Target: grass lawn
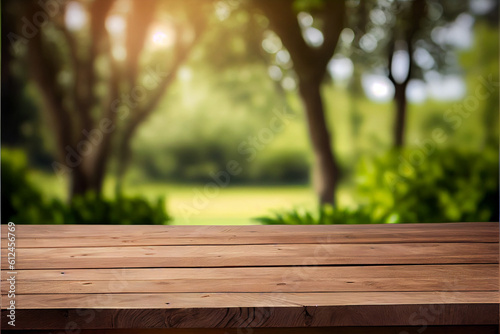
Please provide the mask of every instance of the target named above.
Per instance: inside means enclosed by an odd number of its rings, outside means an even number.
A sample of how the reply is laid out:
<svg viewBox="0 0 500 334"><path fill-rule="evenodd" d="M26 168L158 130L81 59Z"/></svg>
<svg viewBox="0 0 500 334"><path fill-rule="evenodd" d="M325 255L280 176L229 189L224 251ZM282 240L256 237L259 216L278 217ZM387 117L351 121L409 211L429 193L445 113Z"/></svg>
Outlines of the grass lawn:
<svg viewBox="0 0 500 334"><path fill-rule="evenodd" d="M218 192L210 198L203 196L203 185L194 185L159 183L143 183L138 185L130 184L125 187L126 194L132 196L141 196L153 201L160 197L164 197L167 211L174 219L170 224L175 225L240 225L259 224L251 219L253 218L270 214L274 211L291 209L299 207L312 210L317 206L316 196L312 188L308 186L240 186L220 188ZM55 175L38 172L31 172L29 177L48 197L65 198L66 194L66 183L57 179ZM339 188L339 201L344 205L349 205L353 203L347 188ZM104 188L105 196L113 197L114 183L113 179L108 179Z"/></svg>
<svg viewBox="0 0 500 334"><path fill-rule="evenodd" d="M128 184L125 188L126 195L141 196L153 201L160 197L164 197L168 213L174 218L173 225L240 225L259 224L251 218L272 214L275 210L298 208L313 209L317 206L316 196L311 186L240 186L220 188L218 192L210 198L200 195L204 193L203 185L194 185L159 183ZM66 183L57 179L55 175L38 172L31 172L29 177L48 197L65 198L66 194ZM104 188L105 196L113 197L114 183L113 179L108 179ZM341 203L348 204L352 201L348 195L348 189L339 189Z"/></svg>
<svg viewBox="0 0 500 334"><path fill-rule="evenodd" d="M173 224L187 224L191 225L202 224L224 225L257 224L251 218L268 214L273 210L290 208L294 206L313 208L315 204L315 197L313 192L307 187L250 187L235 187L220 189L219 193L210 198L206 197L201 197L199 191L202 191L203 187L183 186L169 191L168 185L165 190L170 194L167 201L169 211L175 219Z"/></svg>

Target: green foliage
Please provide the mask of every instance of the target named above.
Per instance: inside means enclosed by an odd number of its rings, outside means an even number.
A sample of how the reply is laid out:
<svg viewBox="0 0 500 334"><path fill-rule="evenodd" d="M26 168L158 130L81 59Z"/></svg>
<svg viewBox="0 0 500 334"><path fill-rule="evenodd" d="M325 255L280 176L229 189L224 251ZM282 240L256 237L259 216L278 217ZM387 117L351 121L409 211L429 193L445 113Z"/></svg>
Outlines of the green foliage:
<svg viewBox="0 0 500 334"><path fill-rule="evenodd" d="M460 53L460 61L463 67L474 80L468 80L468 85L471 92L477 90L479 85L478 78L490 78L492 82L499 83L499 36L498 25L492 27L482 22L477 22L475 29L474 48ZM498 143L499 133L499 112L499 89L492 89L490 97L479 106L479 110L482 114L483 128L483 133L486 144L494 144Z"/></svg>
<svg viewBox="0 0 500 334"><path fill-rule="evenodd" d="M317 225L340 224L368 224L395 223L399 222L396 215L389 215L382 217L375 217L369 207L361 207L357 209L342 208L334 207L330 205L322 206L314 213L301 209L298 209L282 213L276 212L274 216L266 217L259 217L254 219L262 224L273 225Z"/></svg>
<svg viewBox="0 0 500 334"><path fill-rule="evenodd" d="M255 159L247 163L248 155L243 155L235 151L236 146L232 140L225 143L221 141L207 139L196 143L189 141L178 141L164 146L164 154L153 159L148 158L154 154L154 150L145 149L137 153L136 163L148 178L159 180L171 180L176 182L197 183L213 182L211 174L226 170L228 161L237 161L243 170L230 181L235 184L307 184L309 177L310 163L302 151L295 149L278 150L276 149L259 151L255 150Z"/></svg>
<svg viewBox="0 0 500 334"><path fill-rule="evenodd" d="M273 216L255 218L262 224L285 224L300 225L384 223L425 223L487 221L498 221L499 209L499 153L493 148L487 148L480 153L455 150L430 151L429 155L415 149L408 149L400 152L394 151L376 159L364 159L358 169L356 178L357 190L365 203L356 209L352 209L324 206L314 213L304 210L294 210L287 212L277 213Z"/></svg>
<svg viewBox="0 0 500 334"><path fill-rule="evenodd" d="M316 10L321 8L324 4L324 0L295 0L293 3L293 7L296 12L305 11Z"/></svg>
<svg viewBox="0 0 500 334"><path fill-rule="evenodd" d="M1 184L2 188L1 195L1 211L2 223L6 223L8 219L12 218L18 211L26 209L23 206L24 202L28 205L32 203L38 203L42 202L42 196L29 182L27 178L27 165L26 156L20 151L12 150L2 147L1 154Z"/></svg>
<svg viewBox="0 0 500 334"><path fill-rule="evenodd" d="M249 164L248 169L243 175L243 181L254 183L279 184L279 183L296 184L307 184L309 179L310 167L309 162L301 151L292 149L268 152L264 151L258 155L253 163Z"/></svg>
<svg viewBox="0 0 500 334"><path fill-rule="evenodd" d="M169 97L138 132L134 142L134 159L131 166L145 179L158 181L165 180L177 183L202 183L212 181L210 174L226 170L227 163L234 159L244 168L241 173L231 180L235 183L269 184L271 179L273 184L292 183L307 183L309 172L307 133L300 115L293 107L285 106L284 97L275 95L274 83L269 79L266 67L261 64L238 67L237 71L232 67L216 71L205 68L193 61L189 64L192 77L181 80L171 87ZM273 125L272 121L285 107L288 115L294 114L296 119L280 119L277 125L280 129L274 132L270 142L258 139L261 132ZM240 144L244 149L240 150Z"/></svg>
<svg viewBox="0 0 500 334"><path fill-rule="evenodd" d="M478 153L474 152L463 152L458 150L432 151L428 154L418 149L408 149L398 153L393 151L380 158L371 160L364 160L360 165L357 178L357 188L360 194L370 206L375 217L383 217L389 214L396 214L400 222L409 223L418 223L472 221L498 221L499 189L499 175L498 150L491 148Z"/></svg>
<svg viewBox="0 0 500 334"><path fill-rule="evenodd" d="M81 223L90 224L100 223L111 224L165 224L170 218L166 215L163 199L159 198L155 204L148 203L145 199L137 197L131 198L120 196L113 200L106 199L90 192L83 196L75 197L68 205L58 199L45 200L40 191L26 178L28 170L25 155L20 151L2 148L2 222L14 221L18 223L49 224L77 224Z"/></svg>

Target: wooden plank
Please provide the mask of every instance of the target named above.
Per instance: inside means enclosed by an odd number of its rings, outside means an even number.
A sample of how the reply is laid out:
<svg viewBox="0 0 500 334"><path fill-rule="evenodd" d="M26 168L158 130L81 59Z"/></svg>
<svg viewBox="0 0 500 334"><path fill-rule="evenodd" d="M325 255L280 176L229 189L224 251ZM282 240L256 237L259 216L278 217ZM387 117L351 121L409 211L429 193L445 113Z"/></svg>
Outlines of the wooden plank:
<svg viewBox="0 0 500 334"><path fill-rule="evenodd" d="M414 333L425 332L425 334L498 334L498 326L493 325L473 326L408 326L370 327L348 326L344 327L290 328L256 328L194 329L106 329L92 330L86 329L77 332L80 334L333 334L395 334ZM4 334L35 334L33 331L13 331L5 330ZM52 331L42 331L38 330L36 334L59 334Z"/></svg>
<svg viewBox="0 0 500 334"><path fill-rule="evenodd" d="M328 292L355 291L498 291L498 265L464 265L422 266L382 266L360 267L308 267L216 268L164 269L159 273L144 271L140 273L127 271L110 273L113 277L94 279L93 274L101 275L103 271L78 273L87 277L83 279L70 278L71 273L58 274L65 279L49 280L38 280L32 277L26 280L18 277L16 283L16 289L19 294L39 293L43 294L86 293L155 293L178 292ZM2 291L6 291L10 282L2 280Z"/></svg>
<svg viewBox="0 0 500 334"><path fill-rule="evenodd" d="M62 252L60 248L24 249L17 249L16 269L57 268L95 268L140 267L211 267L236 266L315 265L410 264L482 263L498 263L499 258L498 245L493 243L416 243L400 244L299 244L253 245L197 246L155 246L72 248L66 248ZM7 250L2 251L2 269L8 269Z"/></svg>
<svg viewBox="0 0 500 334"><path fill-rule="evenodd" d="M87 329L135 328L227 328L298 327L359 326L414 326L419 324L428 326L437 325L498 325L499 315L498 303L493 304L455 304L385 305L309 306L261 308L257 307L247 308L243 307L219 309L215 308L165 309L43 309L17 310L16 329L65 329L71 322L72 328ZM2 327L7 328L7 310L2 310Z"/></svg>
<svg viewBox="0 0 500 334"><path fill-rule="evenodd" d="M373 326L494 325L498 331L498 223L471 224L330 226L297 226L247 226L243 227L209 226L203 231L200 227L150 226L58 226L20 226L16 232L17 259L16 292L17 320L16 329L64 329L72 321L81 329L139 328L152 327L201 328L270 327ZM2 271L2 291L6 290L6 273ZM6 310L2 310L2 325L6 328ZM8 305L6 296L2 296L3 305ZM5 263L5 248L1 254Z"/></svg>
<svg viewBox="0 0 500 334"><path fill-rule="evenodd" d="M95 246L108 247L134 245L134 246L187 245L248 244L323 243L375 243L466 242L489 242L498 243L499 237L499 223L448 223L446 224L404 224L358 225L259 226L168 226L136 225L124 226L102 225L16 225L16 244L17 248L64 247L82 247ZM7 237L7 226L2 225L2 239ZM6 246L6 240L2 240L2 248Z"/></svg>
<svg viewBox="0 0 500 334"><path fill-rule="evenodd" d="M119 293L85 294L72 293L64 294L20 294L16 296L16 304L18 309L76 309L80 308L115 309L127 309L136 308L145 309L212 308L255 307L281 307L314 306L370 305L409 305L432 304L493 304L498 302L498 291L485 291L403 292L397 291L395 292L343 292L303 293L295 292L285 293L281 292L269 293L157 293L153 294L141 293ZM6 295L2 295L2 305L8 305L9 300Z"/></svg>
<svg viewBox="0 0 500 334"><path fill-rule="evenodd" d="M497 264L475 264L467 265L462 264L458 265L411 265L377 266L315 266L245 268L167 268L133 269L129 268L87 269L73 269L23 270L17 271L16 281L28 281L32 280L43 281L75 281L92 279L98 281L156 280L177 279L181 280L198 278L211 279L222 279L230 277L239 280L247 278L252 280L271 277L292 280L311 278L321 280L359 277L366 278L399 278L403 279L414 278L427 278L431 275L444 279L452 280L456 277L471 277L478 276L495 279L499 276ZM7 271L2 271L2 281L9 277Z"/></svg>
<svg viewBox="0 0 500 334"><path fill-rule="evenodd" d="M175 280L155 281L146 280L138 281L128 281L121 283L113 281L94 281L90 280L80 281L60 281L56 282L46 281L39 281L17 282L16 289L19 294L26 294L39 293L46 294L51 293L56 294L79 293L102 293L106 292L115 293L157 293L180 292L204 292L208 293L219 292L272 292L276 291L289 292L330 292L379 291L442 291L450 288L456 291L496 291L498 284L493 279L483 278L474 278L460 279L452 284L436 279L409 279L403 282L399 279L384 278L372 279L353 278L351 282L347 279L341 280L310 280L290 282L282 282L282 280L262 279L252 282L234 282L232 278L215 280L193 279L182 281ZM8 283L2 282L2 289L8 288Z"/></svg>

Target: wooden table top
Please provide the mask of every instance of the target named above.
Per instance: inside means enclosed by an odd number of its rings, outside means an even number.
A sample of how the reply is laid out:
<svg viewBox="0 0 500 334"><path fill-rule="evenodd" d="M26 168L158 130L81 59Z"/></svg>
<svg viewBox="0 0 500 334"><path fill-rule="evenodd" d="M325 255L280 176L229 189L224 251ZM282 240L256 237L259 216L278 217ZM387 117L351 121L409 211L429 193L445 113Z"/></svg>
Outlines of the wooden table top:
<svg viewBox="0 0 500 334"><path fill-rule="evenodd" d="M499 325L499 223L449 223L443 224L289 226L133 226L89 225L16 225L16 246L15 283L16 329L65 329L71 322L81 329L139 328L190 328L376 326ZM7 226L2 225L2 328L7 329L8 295Z"/></svg>

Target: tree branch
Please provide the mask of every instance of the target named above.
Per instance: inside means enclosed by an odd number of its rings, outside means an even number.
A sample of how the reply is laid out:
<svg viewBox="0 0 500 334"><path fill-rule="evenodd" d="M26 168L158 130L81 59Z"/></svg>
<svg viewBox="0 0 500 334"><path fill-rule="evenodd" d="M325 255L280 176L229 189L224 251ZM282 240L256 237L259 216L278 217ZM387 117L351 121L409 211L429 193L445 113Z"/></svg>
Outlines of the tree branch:
<svg viewBox="0 0 500 334"><path fill-rule="evenodd" d="M321 47L318 49L320 62L325 66L328 64L336 48L340 34L344 27L345 17L345 1L325 1L323 11L319 14L323 18L324 24L323 29L324 41Z"/></svg>
<svg viewBox="0 0 500 334"><path fill-rule="evenodd" d="M93 125L93 121L90 112L87 98L83 94L87 86L85 79L85 70L81 59L78 54L78 44L74 36L67 28L64 22L60 22L59 28L62 32L69 50L70 62L73 74L72 103L75 111L78 116L83 129L90 129Z"/></svg>
<svg viewBox="0 0 500 334"><path fill-rule="evenodd" d="M57 82L57 75L60 71L54 63L47 53L48 51L43 42L43 30L41 30L28 42L28 58L32 75L42 94L46 106L46 110L49 114L51 119L56 138L57 148L59 152L60 158L64 159L65 153L65 146L74 144L72 133L73 123L71 118L63 105L64 95ZM36 6L31 6L28 10L30 12L28 17L32 17L36 10Z"/></svg>
<svg viewBox="0 0 500 334"><path fill-rule="evenodd" d="M311 64L316 63L315 54L312 50L306 43L302 36L302 32L292 7L292 1L286 0L254 0L253 2L269 19L271 27L280 38L290 54L296 71L299 76L308 76L307 72Z"/></svg>
<svg viewBox="0 0 500 334"><path fill-rule="evenodd" d="M121 187L121 181L130 157L131 152L130 147L130 142L138 126L143 123L156 107L164 95L166 90L174 80L180 66L184 63L190 52L201 36L207 22L206 15L201 11L195 11L188 20L193 23L194 35L192 40L186 44L181 37L176 39L176 45L174 46L175 54L172 66L168 75L161 81L156 89L149 98L145 105L139 108L127 124L125 128L118 148L119 156L119 168L118 175L117 192L119 192ZM179 31L177 35L181 35Z"/></svg>
<svg viewBox="0 0 500 334"><path fill-rule="evenodd" d="M90 37L91 35L90 49L84 65L84 72L86 76L86 84L83 88L84 90L81 108L90 114L90 110L97 102L93 90L96 85L97 79L94 67L95 61L101 51L106 48L109 53L110 44L109 37L105 27L105 22L109 12L114 4L115 0L94 0L91 4L89 9L91 21L90 24Z"/></svg>
<svg viewBox="0 0 500 334"><path fill-rule="evenodd" d="M142 3L138 1L133 1L132 9L129 15L127 29L126 41L127 59L127 78L130 89L134 86L137 80L139 63L139 57L146 40L146 36L156 10L157 0L149 0L147 7Z"/></svg>
<svg viewBox="0 0 500 334"><path fill-rule="evenodd" d="M327 65L334 53L340 33L344 25L344 18L345 6L344 1L325 1L322 8L317 14L323 18L324 24L323 31L324 41L321 47L317 48L313 48L307 45L302 35L302 31L293 8L293 1L287 0L253 0L253 3L264 12L269 19L272 28L281 39L284 45L290 53L296 71L301 81L317 80L319 77L323 78Z"/></svg>

